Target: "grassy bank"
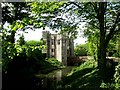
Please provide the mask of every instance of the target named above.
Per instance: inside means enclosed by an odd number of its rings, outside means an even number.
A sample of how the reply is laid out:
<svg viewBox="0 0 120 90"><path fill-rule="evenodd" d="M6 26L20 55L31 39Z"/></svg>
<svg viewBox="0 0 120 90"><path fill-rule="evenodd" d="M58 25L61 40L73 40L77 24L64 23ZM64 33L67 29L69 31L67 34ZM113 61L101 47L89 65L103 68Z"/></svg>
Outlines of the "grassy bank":
<svg viewBox="0 0 120 90"><path fill-rule="evenodd" d="M89 60L91 61L87 61L82 64L79 66L75 68L74 67L70 74L68 76L63 78L61 82L60 81L57 87L58 90L64 89L68 89L72 90L75 89L73 90L77 89L81 89L84 90L82 89L86 90L90 89L94 90L98 90L101 84L101 81L99 75L97 74L98 70L97 67L97 63L93 60Z"/></svg>
<svg viewBox="0 0 120 90"><path fill-rule="evenodd" d="M97 62L93 60L89 60L83 63L79 66L72 69L74 70L70 71L72 72L68 74L68 76L62 78L62 81L59 82L56 88L56 90L79 90L77 89L82 90L102 90L100 89L105 90L119 90L120 88L120 81L117 79L120 78L119 74L118 70L119 72L118 67L119 69L120 65L116 66L116 70L115 68L116 71L113 77L114 78L109 79L112 81L105 83L101 80L99 73L98 75ZM111 77L111 75L107 76L109 77L105 77L107 78ZM109 73L109 68L108 71Z"/></svg>

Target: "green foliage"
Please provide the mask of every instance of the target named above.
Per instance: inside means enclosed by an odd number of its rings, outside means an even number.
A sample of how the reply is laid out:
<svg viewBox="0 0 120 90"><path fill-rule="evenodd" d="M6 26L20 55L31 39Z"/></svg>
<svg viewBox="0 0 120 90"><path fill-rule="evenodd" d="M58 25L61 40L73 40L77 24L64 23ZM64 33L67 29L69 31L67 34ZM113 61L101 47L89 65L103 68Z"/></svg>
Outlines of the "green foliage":
<svg viewBox="0 0 120 90"><path fill-rule="evenodd" d="M60 34L62 34L69 38L73 38L73 39L77 38L78 30L77 32L78 26L76 25L72 25L74 22L71 24L70 22L68 23L67 21L67 24L63 22L62 21L61 27L62 25L61 29Z"/></svg>
<svg viewBox="0 0 120 90"><path fill-rule="evenodd" d="M64 3L62 2L33 2L27 5L30 6L32 11L33 15L30 19L28 18L27 20L27 17L24 21L34 26L34 28L38 28L39 26L39 28L43 27L44 30L46 26L46 25L50 23L49 20L52 20L50 19L55 18L56 12L56 10L57 12L59 8L63 6Z"/></svg>
<svg viewBox="0 0 120 90"><path fill-rule="evenodd" d="M105 49L107 46L109 42L116 32L119 31L119 11L118 13L120 4L115 2L115 3L106 3L89 2L85 3L75 2L69 2L64 4L63 2L49 2L43 3L45 2L40 3L36 2L33 2L30 4L32 12L31 16L27 15L28 11L27 13L21 11L27 10L29 8L26 8L26 4L20 3L10 3L14 5L10 5L7 3L8 5L2 8L3 12L3 22L9 21L7 22L11 23L10 30L5 30L5 33L3 29L3 33L2 36L3 41L2 48L3 71L6 72L8 68L8 63L10 63L16 56L20 56L22 57L27 56L26 60L31 62L32 60L34 61L35 60L39 62L39 60L42 60L41 49L38 44L33 43L33 44L26 46L15 45L14 42L14 38L15 34L18 29L23 29L27 24L32 25L35 27L45 27L48 23L52 22L53 23L55 24L54 27L58 27L64 31L66 31L72 35L74 35L73 31L77 32L73 29L76 29L78 23L75 23L74 18L77 17L77 20L84 21L85 21L89 24L85 25L87 26L87 32L89 40L90 46L91 49L89 50L90 54L94 56L96 58L97 53L98 49L103 50L104 54L100 52L100 59L99 57L100 63L99 65L101 69L102 67L100 66L104 66L107 64L103 65L101 64L103 64L106 57L103 57L105 53ZM91 68L96 69L93 67L96 67L96 63L89 61L91 62L86 62L80 66L80 67L73 70L73 72L75 72L71 78L70 76L70 81L72 81L72 85L70 86L79 86L78 84L82 81L86 81L86 79L92 80L94 78L88 78L93 76L90 75L97 76L90 73L93 70L87 68ZM37 64L39 68L42 68L38 65L44 65L44 67L50 66L49 62L50 63L54 66L58 66L56 65L60 63L56 61L54 63L54 59L50 59L47 64L43 60L42 64ZM115 78L116 86L115 84L116 89L119 89L119 69L118 71L116 70ZM65 20L62 16L70 18L67 20L71 21L72 20L74 22L69 22ZM110 48L113 49L113 45L111 42ZM82 83L82 85L87 86L85 85L89 83ZM85 51L84 47L83 49L82 47L81 51ZM53 25L49 24L50 27L52 27L54 26ZM86 72L90 74L85 76ZM59 18L55 19L57 16L62 18ZM73 80L75 78L78 80ZM120 68L118 65L118 69ZM55 20L51 19L54 18ZM80 51L79 49L77 52ZM38 45L38 47L35 46ZM36 66L36 64L33 65ZM65 13L67 12L68 14ZM54 22L51 21L56 21ZM80 78L78 79L79 76Z"/></svg>
<svg viewBox="0 0 120 90"><path fill-rule="evenodd" d="M120 88L120 64L119 64L115 67L115 71L114 78L113 77L111 84L109 81L108 83L102 82L100 86L102 88L106 88L112 90L119 90Z"/></svg>
<svg viewBox="0 0 120 90"><path fill-rule="evenodd" d="M30 40L32 41L26 41L25 45L28 46L40 46L41 45L40 41Z"/></svg>
<svg viewBox="0 0 120 90"><path fill-rule="evenodd" d="M29 7L28 5L27 7L27 2L3 2L5 3L1 3L3 4L2 7L2 15L3 13L2 18L3 16L2 21L4 24L6 21L11 24L15 21L20 20L21 20L26 17L28 17L30 13L28 13L29 10L30 12ZM25 10L26 12L24 12Z"/></svg>
<svg viewBox="0 0 120 90"><path fill-rule="evenodd" d="M87 41L88 49L88 53L91 57L92 55L94 59L97 60L97 56L99 44L99 37L100 37L98 29L96 29L88 25L87 31L85 28L84 33L84 35L88 38Z"/></svg>
<svg viewBox="0 0 120 90"><path fill-rule="evenodd" d="M75 55L78 56L87 56L88 48L87 49L87 44L79 44L81 45L77 45L74 50Z"/></svg>
<svg viewBox="0 0 120 90"><path fill-rule="evenodd" d="M62 63L60 63L57 59L53 58L49 58L45 60L50 63L52 66L56 66L57 67L63 66Z"/></svg>
<svg viewBox="0 0 120 90"><path fill-rule="evenodd" d="M24 35L22 35L19 39L18 41L20 45L21 46L25 44Z"/></svg>
<svg viewBox="0 0 120 90"><path fill-rule="evenodd" d="M118 57L120 58L120 33L116 34L114 42L115 41L116 42L115 47L115 49L113 49L117 51L116 52L113 56Z"/></svg>
<svg viewBox="0 0 120 90"><path fill-rule="evenodd" d="M114 50L115 50L116 42L116 40L112 41L114 40L111 40L107 48L108 48L108 52Z"/></svg>
<svg viewBox="0 0 120 90"><path fill-rule="evenodd" d="M92 56L94 59L95 60L97 60L97 55L98 51L97 44L93 43L93 40L91 43L91 41L87 43L89 48L88 51L88 55Z"/></svg>
<svg viewBox="0 0 120 90"><path fill-rule="evenodd" d="M12 61L14 57L18 56L22 56L20 55L25 56L26 56L28 60L34 59L32 60L37 60L38 62L43 59L42 57L42 53L40 48L38 47L29 47L31 46L27 47L23 45L24 46L17 45L19 44L15 45L10 43L4 43L7 44L2 47L3 54L2 52L3 65L2 63L3 67L3 71L6 71L7 69L8 63Z"/></svg>
<svg viewBox="0 0 120 90"><path fill-rule="evenodd" d="M31 59L39 61L39 60L43 60L42 53L42 51L40 47L32 47L30 46L26 48L26 54L28 58L28 60Z"/></svg>
<svg viewBox="0 0 120 90"><path fill-rule="evenodd" d="M26 41L25 45L28 46L40 46L45 45L45 41L41 39L40 41L30 40L31 41Z"/></svg>
<svg viewBox="0 0 120 90"><path fill-rule="evenodd" d="M63 77L61 82L60 82L58 86L62 85L60 86L62 87L58 87L57 86L58 90L64 89L77 90L79 89L84 90L92 89L93 90L99 90L99 85L100 87L101 81L99 75L97 74L98 70L96 67L97 65L96 66L96 61L92 60L90 60L86 61L87 62L81 64L80 66L73 68L74 69L70 72L72 73L69 73L67 77Z"/></svg>
<svg viewBox="0 0 120 90"><path fill-rule="evenodd" d="M100 88L105 89L116 90L114 88L114 84L106 83L102 82L100 86Z"/></svg>
<svg viewBox="0 0 120 90"><path fill-rule="evenodd" d="M15 47L14 49L15 45L10 43L11 42L3 42L2 45L2 63L3 71L5 72L7 68L8 63L12 60L15 55L16 57L17 52L16 48Z"/></svg>
<svg viewBox="0 0 120 90"><path fill-rule="evenodd" d="M115 81L115 90L119 90L120 88L120 64L118 64L115 69L115 71L116 71L114 75Z"/></svg>
<svg viewBox="0 0 120 90"><path fill-rule="evenodd" d="M119 33L115 35L111 40L108 45L107 49L108 57L110 52L111 54L112 52L112 57L120 57L120 50L119 46L120 48L119 44L120 46L119 39Z"/></svg>
<svg viewBox="0 0 120 90"><path fill-rule="evenodd" d="M30 12L29 5L28 7L26 2L18 2L20 3L16 2L5 2L3 3L2 4L2 14L3 14L2 18L3 16L2 20L2 24L3 26L6 22L10 24L5 31L5 28L2 33L3 33L3 38L6 34L6 37L4 39L9 42L14 43L15 43L15 34L17 30L25 30L26 27L24 27L28 25L27 23L27 25L22 22L22 19L25 18L29 17L30 13L27 12Z"/></svg>
<svg viewBox="0 0 120 90"><path fill-rule="evenodd" d="M94 70L97 66L97 62L93 60L89 60L83 63L78 67L74 68L71 72L72 75L73 73L78 71L81 70L88 68L93 68Z"/></svg>
<svg viewBox="0 0 120 90"><path fill-rule="evenodd" d="M44 13L51 13L55 11L65 3L61 2L57 3L59 2L42 2L40 3L38 2L34 2L28 5L32 5L31 6L33 13L39 14ZM39 13L39 11L40 11L40 12Z"/></svg>
<svg viewBox="0 0 120 90"><path fill-rule="evenodd" d="M8 69L8 64L13 61L15 57L22 57L26 60L25 56L26 58L27 56L28 61L31 59L35 60L39 60L38 61L42 59L41 56L42 58L42 54L40 46L36 47L38 46L27 46L23 45L24 43L24 39L22 36L21 39L20 43L16 44L15 44L9 40L12 36L11 37L12 32L10 30L9 32L5 29L3 29L2 36L2 62L3 72L6 72Z"/></svg>
<svg viewBox="0 0 120 90"><path fill-rule="evenodd" d="M62 68L64 67L59 61L54 58L47 58L44 60L40 61L39 66L40 66L39 69L41 72L42 73L47 73L55 69Z"/></svg>
<svg viewBox="0 0 120 90"><path fill-rule="evenodd" d="M42 39L39 41L27 41L24 46L23 43L24 45L24 40L23 35L20 40L17 44L14 44L8 41L7 38L7 37L9 33L6 32L8 31L4 31L2 34L2 39L4 39L2 45L2 61L3 65L2 63L3 71L4 73L8 71L9 68L8 67L9 64L12 63L15 65L15 62L17 65L17 62L21 62L20 58L21 59L25 62L22 64L27 63L30 65L28 66L22 66L30 69L32 68L33 72L35 70L46 69L54 67L62 66L61 65L58 61L54 59L50 59L50 61L48 58L48 62L46 59L46 62L44 57L43 59L42 49L44 48L45 50L45 43L43 39Z"/></svg>

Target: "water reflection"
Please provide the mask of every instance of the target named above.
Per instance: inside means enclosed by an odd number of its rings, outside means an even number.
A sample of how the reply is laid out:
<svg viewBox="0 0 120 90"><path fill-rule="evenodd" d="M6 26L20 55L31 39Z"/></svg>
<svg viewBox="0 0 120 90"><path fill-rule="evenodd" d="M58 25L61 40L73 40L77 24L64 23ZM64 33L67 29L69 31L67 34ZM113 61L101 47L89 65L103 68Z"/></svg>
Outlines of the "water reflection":
<svg viewBox="0 0 120 90"><path fill-rule="evenodd" d="M48 74L38 74L36 75L39 79L40 80L36 82L36 87L40 88L41 89L50 90L54 90L58 82L62 80L62 77L69 75L67 74L71 72L69 71L71 71L73 67L66 67L65 69L57 70L54 71Z"/></svg>

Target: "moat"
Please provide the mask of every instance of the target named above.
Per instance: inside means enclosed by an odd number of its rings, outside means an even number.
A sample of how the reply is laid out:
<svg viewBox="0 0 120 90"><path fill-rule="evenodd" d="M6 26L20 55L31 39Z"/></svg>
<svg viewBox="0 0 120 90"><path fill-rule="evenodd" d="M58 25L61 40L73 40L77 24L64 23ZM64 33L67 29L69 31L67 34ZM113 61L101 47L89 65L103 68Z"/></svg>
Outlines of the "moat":
<svg viewBox="0 0 120 90"><path fill-rule="evenodd" d="M37 74L36 77L39 78L39 81L36 82L36 87L42 89L47 89L54 90L56 86L59 82L60 81L61 81L63 77L67 76L75 66L67 66L67 67L63 69L55 70L47 74Z"/></svg>

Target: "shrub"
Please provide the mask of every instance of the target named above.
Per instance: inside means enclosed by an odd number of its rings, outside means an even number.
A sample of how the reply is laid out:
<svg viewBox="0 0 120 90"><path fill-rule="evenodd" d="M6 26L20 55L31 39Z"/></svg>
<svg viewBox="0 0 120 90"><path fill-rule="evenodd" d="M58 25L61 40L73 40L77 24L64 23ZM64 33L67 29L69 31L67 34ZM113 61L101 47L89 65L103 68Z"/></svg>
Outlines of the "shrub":
<svg viewBox="0 0 120 90"><path fill-rule="evenodd" d="M81 44L76 46L74 51L76 56L86 56L87 54L87 48L86 44Z"/></svg>
<svg viewBox="0 0 120 90"><path fill-rule="evenodd" d="M52 66L56 66L57 67L63 66L62 63L60 63L57 59L53 58L49 58L45 60L50 63Z"/></svg>
<svg viewBox="0 0 120 90"><path fill-rule="evenodd" d="M28 59L32 59L36 60L40 59L38 60L43 60L43 58L42 55L43 57L42 53L42 49L41 51L40 47L35 46L37 47L32 46L28 46L26 49L26 52Z"/></svg>
<svg viewBox="0 0 120 90"><path fill-rule="evenodd" d="M14 57L20 57L24 57L22 59L25 61L29 62L27 63L32 63L31 65L34 66L32 65L36 66L33 64L39 63L42 59L43 61L42 54L40 47L28 46L23 45L21 46L18 44L13 44L9 42L5 42L3 43L4 45L2 48L3 53L2 54L2 59L3 65L2 63L3 71L4 72L6 72L8 69L8 64L14 60ZM18 59L16 58L16 62L19 58ZM34 63L32 62L36 62ZM24 58L25 57L27 58Z"/></svg>

